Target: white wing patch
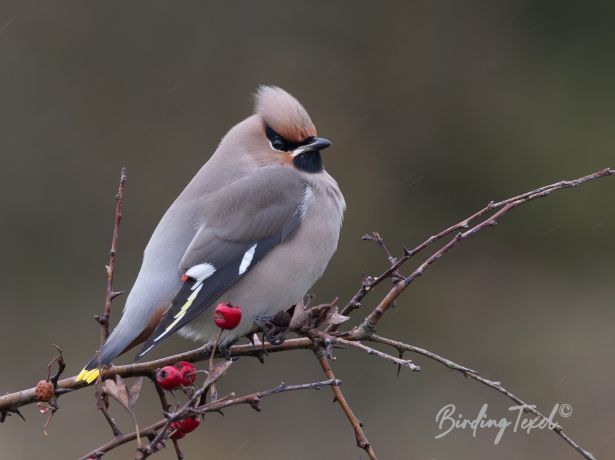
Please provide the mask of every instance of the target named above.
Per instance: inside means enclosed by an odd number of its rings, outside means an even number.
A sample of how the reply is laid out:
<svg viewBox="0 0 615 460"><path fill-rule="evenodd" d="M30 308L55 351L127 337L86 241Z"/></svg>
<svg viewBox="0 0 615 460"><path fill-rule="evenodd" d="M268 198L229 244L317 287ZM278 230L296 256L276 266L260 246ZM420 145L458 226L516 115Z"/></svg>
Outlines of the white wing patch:
<svg viewBox="0 0 615 460"><path fill-rule="evenodd" d="M212 276L216 272L216 268L212 265L208 263L203 263L189 268L186 273L187 276L196 280L194 284L191 289L194 291L197 287L201 286L204 280Z"/></svg>
<svg viewBox="0 0 615 460"><path fill-rule="evenodd" d="M189 268L186 272L185 275L195 280L195 282L191 289L193 291L181 308L175 315L173 321L167 326L163 332L154 339L154 344L146 350L141 353L140 357L152 348L156 342L160 341L165 335L169 333L174 326L179 323L191 306L203 287L203 281L210 277L216 272L216 268L212 264L204 263ZM239 267L239 275L244 274L250 266L256 250L257 244L253 244L244 254Z"/></svg>
<svg viewBox="0 0 615 460"><path fill-rule="evenodd" d="M154 343L158 341L163 337L181 320L188 310L199 293L203 286L202 282L193 292L188 298L184 304L179 311L175 314L174 319L160 335L154 339Z"/></svg>
<svg viewBox="0 0 615 460"><path fill-rule="evenodd" d="M255 244L247 250L245 253L240 264L239 269L239 275L240 275L244 274L249 267L251 263L254 256L257 245L258 244Z"/></svg>

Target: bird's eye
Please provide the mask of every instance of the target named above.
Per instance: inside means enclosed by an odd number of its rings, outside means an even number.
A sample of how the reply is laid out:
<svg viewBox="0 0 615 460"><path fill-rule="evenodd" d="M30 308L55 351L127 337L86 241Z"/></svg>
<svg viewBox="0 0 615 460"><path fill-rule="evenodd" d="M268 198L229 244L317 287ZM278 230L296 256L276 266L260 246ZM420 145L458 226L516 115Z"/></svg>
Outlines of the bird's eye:
<svg viewBox="0 0 615 460"><path fill-rule="evenodd" d="M276 150L280 151L284 151L286 150L286 146L284 141L281 138L277 137L271 141L271 146Z"/></svg>

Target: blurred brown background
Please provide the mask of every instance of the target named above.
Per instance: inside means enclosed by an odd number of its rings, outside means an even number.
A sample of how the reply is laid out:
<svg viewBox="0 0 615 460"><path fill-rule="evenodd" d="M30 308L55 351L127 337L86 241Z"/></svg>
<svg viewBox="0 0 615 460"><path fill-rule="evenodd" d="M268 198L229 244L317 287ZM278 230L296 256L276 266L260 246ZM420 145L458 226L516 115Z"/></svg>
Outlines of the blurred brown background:
<svg viewBox="0 0 615 460"><path fill-rule="evenodd" d="M129 170L124 224L121 232L116 288L128 289L139 267L141 251L160 216L215 147L228 128L251 113L251 94L259 83L279 84L303 101L321 133L335 141L325 158L328 170L338 179L349 204L339 249L324 278L313 288L319 300L348 299L358 286L362 272L376 274L386 265L377 247L360 241L362 233L379 230L393 249L414 245L490 201L614 165L615 79L615 8L611 2L480 1L344 2L40 2L3 0L0 5L0 237L3 244L0 393L30 386L43 377L55 342L64 348L70 374L77 372L97 347L99 331L91 316L101 311L105 280L103 268L111 236L113 197L121 165ZM516 209L495 228L475 236L441 260L401 298L399 307L381 323L380 333L428 348L481 371L548 412L558 402L572 405L573 415L562 421L568 433L602 459L615 457L614 268L615 180L605 179ZM485 402L493 419L508 416L509 401L493 391L416 356L424 371L396 376L393 366L352 350L340 350L334 368L375 449L383 459L577 459L576 453L552 432L506 433L498 446L493 445L494 430L458 431L436 441L435 412L450 402L471 419ZM353 433L327 391L282 395L264 402L261 415L244 406L230 409L223 418L215 415L182 443L188 458L259 459L357 459L366 457L355 445ZM13 417L0 427L1 459L64 459L77 457L110 437L109 429L94 408L93 391L85 390L61 399L61 408L46 440L40 434L44 418L31 406L24 410L28 423ZM320 369L308 351L271 356L264 367L250 358L239 361L219 390L247 392L286 382L296 383L322 379ZM145 389L137 407L143 424L160 417L151 386ZM188 349L195 345L176 338L159 349L158 356ZM131 459L132 447L108 455L110 459ZM126 430L131 428L120 407L113 407ZM114 316L116 321L123 302L116 302ZM175 458L171 448L158 458Z"/></svg>

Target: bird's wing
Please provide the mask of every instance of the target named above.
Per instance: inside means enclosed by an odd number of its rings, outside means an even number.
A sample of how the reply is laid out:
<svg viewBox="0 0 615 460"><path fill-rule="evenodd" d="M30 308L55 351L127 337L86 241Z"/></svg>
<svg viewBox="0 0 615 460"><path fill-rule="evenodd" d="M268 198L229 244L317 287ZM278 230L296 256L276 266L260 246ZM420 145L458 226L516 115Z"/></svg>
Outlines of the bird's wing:
<svg viewBox="0 0 615 460"><path fill-rule="evenodd" d="M302 202L307 188L299 176L282 167L276 166L261 168L251 175L230 184L207 198L203 208L207 222L200 227L185 253L180 265L185 281L175 297L171 306L135 359L140 358L151 349L187 324L216 300L266 255L271 249L291 236L301 223Z"/></svg>

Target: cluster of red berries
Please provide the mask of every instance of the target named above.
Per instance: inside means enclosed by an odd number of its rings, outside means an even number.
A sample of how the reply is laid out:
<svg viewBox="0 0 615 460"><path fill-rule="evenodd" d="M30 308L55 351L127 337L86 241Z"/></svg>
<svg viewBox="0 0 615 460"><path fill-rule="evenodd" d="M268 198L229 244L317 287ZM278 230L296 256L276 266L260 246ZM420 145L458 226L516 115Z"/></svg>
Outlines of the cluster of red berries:
<svg viewBox="0 0 615 460"><path fill-rule="evenodd" d="M157 384L164 389L170 391L182 386L188 387L194 383L196 379L196 370L192 364L185 361L181 361L172 366L171 365L165 366L157 371L155 376ZM199 417L188 417L172 422L170 426L171 430L170 439L177 440L182 438L188 433L196 429L200 423Z"/></svg>
<svg viewBox="0 0 615 460"><path fill-rule="evenodd" d="M181 386L189 386L193 384L196 379L196 371L194 367L191 363L184 361L180 361L173 366L168 365L158 370L156 374L156 381L161 388L170 391L176 389ZM214 322L219 328L228 330L233 329L238 325L241 319L241 309L229 303L220 303L216 308L214 312Z"/></svg>
<svg viewBox="0 0 615 460"><path fill-rule="evenodd" d="M194 367L191 363L185 361L177 362L174 366L168 365L163 367L156 372L156 381L161 388L170 391L176 389L181 386L189 386L193 384L196 379L196 371Z"/></svg>
<svg viewBox="0 0 615 460"><path fill-rule="evenodd" d="M170 391L174 390L182 386L187 387L191 386L196 380L196 369L192 364L186 361L182 361L172 365L167 365L157 371L155 377L157 384L165 390ZM234 329L240 323L241 317L241 309L229 303L220 303L216 308L213 315L215 324L221 329L226 330ZM192 432L200 425L201 421L198 417L188 417L172 422L170 426L171 430L170 439L177 440L183 438L186 434Z"/></svg>

